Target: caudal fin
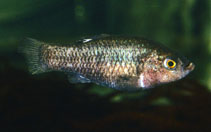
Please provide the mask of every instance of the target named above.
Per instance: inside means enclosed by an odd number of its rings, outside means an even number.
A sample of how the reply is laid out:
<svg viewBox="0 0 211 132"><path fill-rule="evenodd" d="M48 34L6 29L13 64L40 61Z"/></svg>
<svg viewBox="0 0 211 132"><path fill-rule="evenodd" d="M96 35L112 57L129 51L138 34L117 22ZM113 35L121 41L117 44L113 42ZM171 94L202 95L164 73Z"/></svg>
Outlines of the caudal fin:
<svg viewBox="0 0 211 132"><path fill-rule="evenodd" d="M47 69L45 65L43 65L41 57L41 53L42 47L44 43L31 38L26 38L24 41L24 43L21 47L20 45L19 52L20 52L24 54L27 60L28 65L29 67L29 71L33 74L37 74L45 72Z"/></svg>

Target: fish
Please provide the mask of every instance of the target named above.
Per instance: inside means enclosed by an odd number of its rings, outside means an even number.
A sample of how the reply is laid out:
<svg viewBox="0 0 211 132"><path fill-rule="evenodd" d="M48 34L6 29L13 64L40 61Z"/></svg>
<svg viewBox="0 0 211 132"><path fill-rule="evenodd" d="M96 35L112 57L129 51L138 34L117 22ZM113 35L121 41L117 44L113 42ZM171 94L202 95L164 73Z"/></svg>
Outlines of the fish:
<svg viewBox="0 0 211 132"><path fill-rule="evenodd" d="M141 37L102 34L96 36L84 38L71 43L67 45L56 44L52 44L36 40L37 39L27 38L24 44L21 48L21 52L25 55L28 62L29 71L33 74L38 74L53 71L58 71L66 73L70 83L94 83L98 85L120 90L132 91L141 90L152 88L158 85L180 80L194 70L195 65L185 57L166 47L160 43L152 40Z"/></svg>

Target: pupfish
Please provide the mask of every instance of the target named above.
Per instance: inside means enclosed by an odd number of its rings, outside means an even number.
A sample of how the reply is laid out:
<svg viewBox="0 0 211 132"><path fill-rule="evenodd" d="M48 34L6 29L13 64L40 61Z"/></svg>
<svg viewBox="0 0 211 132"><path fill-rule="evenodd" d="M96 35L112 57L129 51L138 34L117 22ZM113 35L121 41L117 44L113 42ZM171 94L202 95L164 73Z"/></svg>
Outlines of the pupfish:
<svg viewBox="0 0 211 132"><path fill-rule="evenodd" d="M68 80L72 83L94 83L103 86L120 90L126 90L131 91L143 89L148 89L156 86L160 84L164 84L178 80L184 77L194 69L194 64L184 57L167 48L160 43L141 37L120 36L106 35L102 35L86 38L76 41L68 45L52 44L28 38L23 47L22 45L21 51L26 57L28 61L29 71L33 74L37 74L52 71L60 71L66 73L68 76Z"/></svg>

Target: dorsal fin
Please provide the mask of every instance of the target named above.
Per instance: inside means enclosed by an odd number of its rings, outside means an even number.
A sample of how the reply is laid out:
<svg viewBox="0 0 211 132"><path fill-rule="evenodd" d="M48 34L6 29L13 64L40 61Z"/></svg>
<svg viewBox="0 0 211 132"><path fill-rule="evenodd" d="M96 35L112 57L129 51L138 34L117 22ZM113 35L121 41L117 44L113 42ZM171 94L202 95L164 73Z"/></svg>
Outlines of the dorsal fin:
<svg viewBox="0 0 211 132"><path fill-rule="evenodd" d="M90 41L99 39L110 36L109 34L100 34L102 35L98 35L89 37L84 37L77 41L79 43L85 43L90 42Z"/></svg>
<svg viewBox="0 0 211 132"><path fill-rule="evenodd" d="M89 83L92 82L88 79L80 75L76 74L68 74L68 81L71 83Z"/></svg>

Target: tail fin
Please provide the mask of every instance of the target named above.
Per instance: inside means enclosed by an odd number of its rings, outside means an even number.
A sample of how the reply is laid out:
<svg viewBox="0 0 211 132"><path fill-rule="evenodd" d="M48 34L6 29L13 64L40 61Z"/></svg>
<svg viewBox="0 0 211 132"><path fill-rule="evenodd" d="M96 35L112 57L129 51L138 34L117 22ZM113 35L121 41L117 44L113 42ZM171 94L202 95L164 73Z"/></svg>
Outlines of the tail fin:
<svg viewBox="0 0 211 132"><path fill-rule="evenodd" d="M26 38L23 45L19 48L19 52L23 53L25 56L28 62L29 70L32 74L37 74L45 72L47 68L46 67L46 66L42 64L41 59L41 52L42 46L44 43L31 38Z"/></svg>

